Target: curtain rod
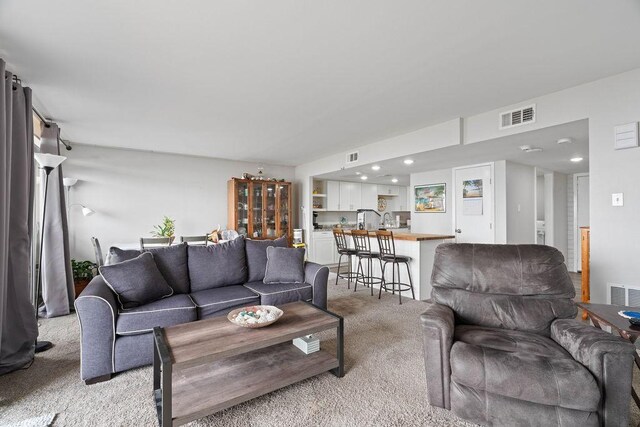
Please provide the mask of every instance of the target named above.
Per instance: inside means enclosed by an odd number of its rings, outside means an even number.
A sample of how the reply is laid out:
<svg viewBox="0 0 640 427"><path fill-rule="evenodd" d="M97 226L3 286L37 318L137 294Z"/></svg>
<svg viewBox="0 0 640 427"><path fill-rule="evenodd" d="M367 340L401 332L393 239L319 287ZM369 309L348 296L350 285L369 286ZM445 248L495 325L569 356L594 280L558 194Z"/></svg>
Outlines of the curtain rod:
<svg viewBox="0 0 640 427"><path fill-rule="evenodd" d="M32 105L32 110L36 115L43 123L46 127L49 127L50 120L45 119L41 113L34 107ZM70 143L59 137L59 134L58 137L58 141L62 143L68 151L72 150L72 147Z"/></svg>

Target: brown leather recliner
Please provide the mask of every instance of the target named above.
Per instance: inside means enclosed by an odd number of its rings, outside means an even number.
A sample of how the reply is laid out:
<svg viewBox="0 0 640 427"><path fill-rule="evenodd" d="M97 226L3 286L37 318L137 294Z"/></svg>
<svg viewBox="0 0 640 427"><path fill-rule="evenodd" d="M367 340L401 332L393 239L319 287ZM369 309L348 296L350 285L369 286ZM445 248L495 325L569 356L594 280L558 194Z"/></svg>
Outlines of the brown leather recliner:
<svg viewBox="0 0 640 427"><path fill-rule="evenodd" d="M630 343L576 319L575 291L560 252L552 247L537 245L506 245L444 244L437 247L432 278L433 288L428 308L421 316L429 404L451 410L460 417L480 424L497 425L628 426L630 395L635 347Z"/></svg>

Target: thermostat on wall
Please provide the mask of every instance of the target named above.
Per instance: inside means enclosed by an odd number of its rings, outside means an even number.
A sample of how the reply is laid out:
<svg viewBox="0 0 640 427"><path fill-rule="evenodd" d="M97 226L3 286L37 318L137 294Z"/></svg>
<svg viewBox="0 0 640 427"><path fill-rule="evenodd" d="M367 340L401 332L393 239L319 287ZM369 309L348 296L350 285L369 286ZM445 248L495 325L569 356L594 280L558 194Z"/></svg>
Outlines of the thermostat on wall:
<svg viewBox="0 0 640 427"><path fill-rule="evenodd" d="M638 122L634 122L632 123L616 126L615 126L614 131L615 135L614 146L615 150L637 147L639 146L638 133Z"/></svg>

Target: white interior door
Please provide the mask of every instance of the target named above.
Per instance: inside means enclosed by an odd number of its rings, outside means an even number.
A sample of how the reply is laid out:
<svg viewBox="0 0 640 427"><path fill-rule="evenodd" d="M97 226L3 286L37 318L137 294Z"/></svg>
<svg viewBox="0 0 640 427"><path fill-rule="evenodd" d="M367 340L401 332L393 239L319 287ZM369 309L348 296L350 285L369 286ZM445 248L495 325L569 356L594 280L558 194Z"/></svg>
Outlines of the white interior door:
<svg viewBox="0 0 640 427"><path fill-rule="evenodd" d="M575 202L576 206L576 227L574 231L575 239L575 247L574 251L576 260L576 266L575 264L576 271L581 271L581 250L580 227L589 226L589 175L576 175L576 188L575 192L576 198Z"/></svg>
<svg viewBox="0 0 640 427"><path fill-rule="evenodd" d="M461 243L495 243L495 236L493 220L494 216L494 196L491 165L484 165L465 168L454 169L455 222L456 242Z"/></svg>

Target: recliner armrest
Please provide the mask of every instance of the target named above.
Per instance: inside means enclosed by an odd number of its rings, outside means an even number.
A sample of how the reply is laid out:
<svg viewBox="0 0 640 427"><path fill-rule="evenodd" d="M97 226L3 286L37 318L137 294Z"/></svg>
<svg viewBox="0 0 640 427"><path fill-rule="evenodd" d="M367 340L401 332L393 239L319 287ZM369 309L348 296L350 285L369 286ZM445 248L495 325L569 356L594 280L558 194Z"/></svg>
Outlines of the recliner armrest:
<svg viewBox="0 0 640 427"><path fill-rule="evenodd" d="M312 285L313 293L313 298L312 303L317 306L326 309L327 307L327 287L329 271L329 268L325 266L311 262L305 262L305 282Z"/></svg>
<svg viewBox="0 0 640 427"><path fill-rule="evenodd" d="M420 317L423 334L424 346L423 346L428 396L428 403L431 405L450 409L450 378L451 374L450 359L450 351L452 346L455 327L454 313L450 307L427 301L427 309Z"/></svg>
<svg viewBox="0 0 640 427"><path fill-rule="evenodd" d="M114 372L114 348L116 335L115 330L118 313L118 306L116 302L116 296L106 284L102 276L95 276L75 301L74 305L79 320L81 332L81 378L88 382L95 378L108 376Z"/></svg>
<svg viewBox="0 0 640 427"><path fill-rule="evenodd" d="M563 348L577 361L587 368L595 378L597 382L603 397L599 412L602 425L628 425L629 403L630 402L633 364L636 350L635 346L628 341L585 323L574 319L558 319L551 324L551 338Z"/></svg>

